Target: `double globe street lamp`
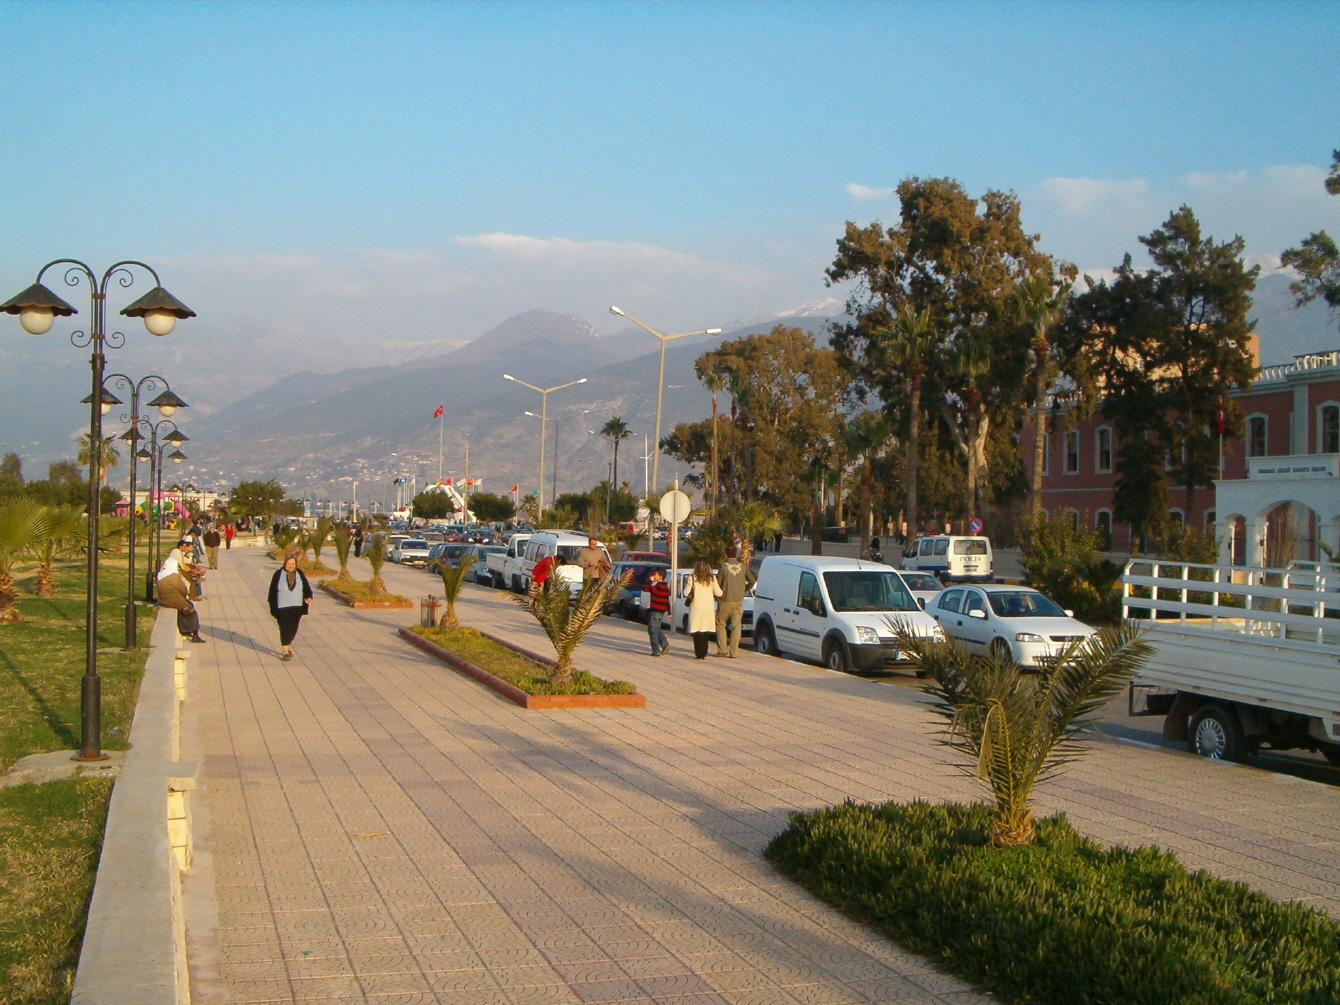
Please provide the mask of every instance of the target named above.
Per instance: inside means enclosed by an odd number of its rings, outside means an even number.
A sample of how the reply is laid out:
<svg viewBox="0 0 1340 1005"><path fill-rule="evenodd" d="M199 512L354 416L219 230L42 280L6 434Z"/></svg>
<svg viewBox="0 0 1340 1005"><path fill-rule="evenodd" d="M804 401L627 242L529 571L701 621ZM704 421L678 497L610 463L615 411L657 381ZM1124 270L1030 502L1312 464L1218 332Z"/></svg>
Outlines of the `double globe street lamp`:
<svg viewBox="0 0 1340 1005"><path fill-rule="evenodd" d="M136 459L150 462L147 514L151 521L148 525L149 537L149 553L146 560L145 589L145 603L154 603L157 573L161 565L162 493L162 473L165 449L170 446L175 451L165 458L179 464L188 457L178 448L189 439L177 427L174 420L165 418L155 422L142 417L137 424L122 435L122 439L130 440L133 431L135 442L149 441L149 447L141 447L134 455ZM160 443L160 433L167 430Z"/></svg>
<svg viewBox="0 0 1340 1005"><path fill-rule="evenodd" d="M63 277L67 286L76 287L83 281L89 286L90 320L86 330L72 333L69 340L77 348L92 347L89 437L89 475L86 606L85 671L81 681L81 748L75 760L93 761L106 759L101 750L101 700L97 661L98 554L101 477L102 417L104 413L104 346L119 348L126 341L123 332L106 332L106 298L113 280L122 288L133 286L136 268L153 277L155 287L120 311L123 316L141 318L148 332L159 337L170 333L178 320L196 316L194 312L162 287L155 269L139 261L122 261L110 266L99 278L90 267L76 259L58 259L42 267L32 286L0 305L1 312L19 316L20 324L29 334L42 335L50 330L56 317L70 317L79 312L42 283L43 276L54 266L67 266Z"/></svg>

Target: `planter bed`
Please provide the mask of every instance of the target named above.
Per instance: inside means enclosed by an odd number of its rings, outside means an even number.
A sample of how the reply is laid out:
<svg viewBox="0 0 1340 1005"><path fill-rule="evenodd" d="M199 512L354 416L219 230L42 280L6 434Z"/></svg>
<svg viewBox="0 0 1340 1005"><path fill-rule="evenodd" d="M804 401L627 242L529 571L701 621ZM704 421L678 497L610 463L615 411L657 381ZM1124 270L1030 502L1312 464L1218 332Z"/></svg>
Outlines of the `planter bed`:
<svg viewBox="0 0 1340 1005"><path fill-rule="evenodd" d="M1004 1001L1043 1005L1285 1005L1312 1005L1340 1001L1340 923L1314 908L1276 901L1242 884L1187 870L1173 855L1154 848L1104 848L1076 832L1062 816L1038 821L1039 840L1031 847L987 848L992 809L985 805L914 803L873 806L852 804L792 815L789 827L771 842L764 854L781 871L824 900Z"/></svg>
<svg viewBox="0 0 1340 1005"><path fill-rule="evenodd" d="M337 583L323 582L318 584L318 589L331 596L347 606L358 609L413 609L413 603L410 599L395 594L383 593L379 599L366 599L367 583Z"/></svg>
<svg viewBox="0 0 1340 1005"><path fill-rule="evenodd" d="M579 671L568 685L553 685L546 678L556 661L531 652L493 635L468 628L447 629L402 628L398 631L406 640L525 708L645 707L645 697L633 691L633 685L619 681L610 682ZM438 643L445 643L463 651L463 656ZM487 669L475 664L484 663Z"/></svg>

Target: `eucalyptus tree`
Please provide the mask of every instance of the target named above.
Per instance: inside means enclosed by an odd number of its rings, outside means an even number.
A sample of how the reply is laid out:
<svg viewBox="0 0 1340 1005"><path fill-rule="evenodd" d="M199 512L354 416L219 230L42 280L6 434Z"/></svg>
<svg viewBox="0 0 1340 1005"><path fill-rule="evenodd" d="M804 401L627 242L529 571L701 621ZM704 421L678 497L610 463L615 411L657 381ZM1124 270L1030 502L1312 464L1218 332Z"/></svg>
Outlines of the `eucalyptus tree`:
<svg viewBox="0 0 1340 1005"><path fill-rule="evenodd" d="M727 381L724 375L715 371L708 371L700 378L711 396L711 515L715 519L718 503L719 462L718 439L718 394L727 389Z"/></svg>

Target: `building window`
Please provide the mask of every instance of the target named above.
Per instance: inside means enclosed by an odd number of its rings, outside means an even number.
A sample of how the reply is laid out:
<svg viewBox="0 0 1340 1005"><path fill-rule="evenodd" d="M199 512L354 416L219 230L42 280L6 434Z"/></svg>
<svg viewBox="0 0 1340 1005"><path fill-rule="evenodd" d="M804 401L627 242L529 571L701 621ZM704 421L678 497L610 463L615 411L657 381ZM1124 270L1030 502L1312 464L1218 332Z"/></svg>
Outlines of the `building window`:
<svg viewBox="0 0 1340 1005"><path fill-rule="evenodd" d="M1208 538L1213 538L1217 519L1217 514L1215 510L1208 510L1205 515L1205 533Z"/></svg>
<svg viewBox="0 0 1340 1005"><path fill-rule="evenodd" d="M1319 410L1319 435L1320 453L1340 453L1340 405L1332 404L1325 404Z"/></svg>
<svg viewBox="0 0 1340 1005"><path fill-rule="evenodd" d="M1045 475L1049 474L1050 458L1050 434L1044 434L1042 442L1043 447L1042 456L1042 473Z"/></svg>
<svg viewBox="0 0 1340 1005"><path fill-rule="evenodd" d="M1099 473L1110 473L1112 469L1112 436L1111 429L1107 427L1100 427L1095 432L1095 470Z"/></svg>
<svg viewBox="0 0 1340 1005"><path fill-rule="evenodd" d="M1065 516L1068 518L1072 531L1077 533L1080 525L1080 515L1078 511L1073 509L1069 509L1065 511Z"/></svg>
<svg viewBox="0 0 1340 1005"><path fill-rule="evenodd" d="M1101 551L1111 551L1111 513L1107 510L1099 510L1096 515L1095 525L1099 540Z"/></svg>
<svg viewBox="0 0 1340 1005"><path fill-rule="evenodd" d="M1183 511L1179 509L1175 508L1168 511L1168 516L1170 524L1180 531L1185 529L1185 523Z"/></svg>
<svg viewBox="0 0 1340 1005"><path fill-rule="evenodd" d="M1064 473L1069 474L1076 474L1079 470L1079 433L1076 429L1064 433Z"/></svg>
<svg viewBox="0 0 1340 1005"><path fill-rule="evenodd" d="M1268 455L1267 442L1267 417L1263 415L1251 415L1247 421L1247 444L1249 457L1262 457Z"/></svg>

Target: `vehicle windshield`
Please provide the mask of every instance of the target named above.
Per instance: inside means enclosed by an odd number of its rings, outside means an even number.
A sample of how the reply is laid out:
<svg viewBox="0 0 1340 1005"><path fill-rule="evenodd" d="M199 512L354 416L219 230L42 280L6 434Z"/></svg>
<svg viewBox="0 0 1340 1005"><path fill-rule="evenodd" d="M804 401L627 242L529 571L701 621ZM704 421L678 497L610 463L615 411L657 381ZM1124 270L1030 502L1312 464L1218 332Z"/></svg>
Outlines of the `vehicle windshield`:
<svg viewBox="0 0 1340 1005"><path fill-rule="evenodd" d="M899 576L895 572L863 571L823 573L823 577L834 611L841 612L881 611L919 611L920 607L905 587Z"/></svg>
<svg viewBox="0 0 1340 1005"><path fill-rule="evenodd" d="M1000 617L1067 617L1065 611L1045 596L1035 591L1022 590L1018 591L992 591L987 594L990 605L995 614Z"/></svg>
<svg viewBox="0 0 1340 1005"><path fill-rule="evenodd" d="M937 592L941 589L941 585L935 577L926 574L908 573L903 573L902 577L910 590L917 591L933 591Z"/></svg>

